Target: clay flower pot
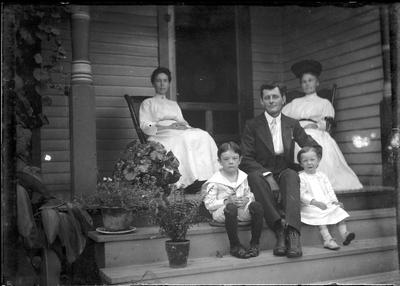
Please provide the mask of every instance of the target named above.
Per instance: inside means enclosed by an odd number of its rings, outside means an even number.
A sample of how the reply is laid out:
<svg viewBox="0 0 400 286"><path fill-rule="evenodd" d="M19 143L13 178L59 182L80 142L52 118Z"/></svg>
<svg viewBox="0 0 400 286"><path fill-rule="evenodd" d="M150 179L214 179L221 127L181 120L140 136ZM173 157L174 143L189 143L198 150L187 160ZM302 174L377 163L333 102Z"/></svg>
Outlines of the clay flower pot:
<svg viewBox="0 0 400 286"><path fill-rule="evenodd" d="M103 208L102 211L102 216L103 224L104 228L108 231L119 231L126 230L131 226L133 218L132 217L132 211L124 209L125 208Z"/></svg>
<svg viewBox="0 0 400 286"><path fill-rule="evenodd" d="M187 261L189 253L190 243L189 239L181 242L174 242L170 240L169 240L165 242L166 249L169 262L169 266L172 268L182 268L187 266Z"/></svg>

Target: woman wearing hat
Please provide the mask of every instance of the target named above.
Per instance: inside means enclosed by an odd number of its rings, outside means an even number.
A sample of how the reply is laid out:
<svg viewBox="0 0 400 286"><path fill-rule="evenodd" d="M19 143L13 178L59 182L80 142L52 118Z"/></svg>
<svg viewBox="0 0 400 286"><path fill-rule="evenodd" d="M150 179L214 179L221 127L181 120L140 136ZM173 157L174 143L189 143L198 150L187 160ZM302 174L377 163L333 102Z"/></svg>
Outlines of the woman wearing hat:
<svg viewBox="0 0 400 286"><path fill-rule="evenodd" d="M323 148L323 155L318 169L326 174L332 184L334 190L352 190L362 188L362 185L353 170L348 166L342 153L335 141L326 130L326 120L334 117L335 111L330 101L326 99L319 97L316 90L319 85L318 78L323 68L319 62L312 60L304 60L294 64L291 68L292 72L298 77L305 96L295 99L284 107L282 112L286 115L300 121L301 126L305 129L306 133L312 136ZM296 145L295 156L300 149Z"/></svg>

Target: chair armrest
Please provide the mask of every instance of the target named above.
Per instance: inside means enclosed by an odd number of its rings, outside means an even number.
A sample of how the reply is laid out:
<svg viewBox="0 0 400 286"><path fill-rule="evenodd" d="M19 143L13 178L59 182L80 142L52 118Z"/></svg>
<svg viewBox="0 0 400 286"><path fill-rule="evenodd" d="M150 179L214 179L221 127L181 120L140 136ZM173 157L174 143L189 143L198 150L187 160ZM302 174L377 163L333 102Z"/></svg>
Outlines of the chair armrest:
<svg viewBox="0 0 400 286"><path fill-rule="evenodd" d="M326 131L330 133L332 133L333 129L335 126L335 122L333 117L324 117L324 119L326 122Z"/></svg>

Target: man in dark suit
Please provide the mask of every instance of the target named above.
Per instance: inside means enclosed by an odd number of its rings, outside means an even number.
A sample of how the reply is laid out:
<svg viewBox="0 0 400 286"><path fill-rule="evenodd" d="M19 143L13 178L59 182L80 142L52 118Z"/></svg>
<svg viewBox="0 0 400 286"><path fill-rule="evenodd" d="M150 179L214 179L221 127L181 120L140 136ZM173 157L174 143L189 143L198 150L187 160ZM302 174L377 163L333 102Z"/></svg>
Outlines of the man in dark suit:
<svg viewBox="0 0 400 286"><path fill-rule="evenodd" d="M300 180L296 171L292 169L294 165L294 143L296 142L301 146L319 146L317 142L313 140L311 136L307 135L297 120L283 115L281 111L286 99L284 90L277 82L261 86L260 101L265 110L262 114L246 122L245 128L242 137L242 156L241 169L248 173L249 185L257 200L264 206L264 217L269 227L275 232L277 240L273 253L278 256L297 257L302 256L302 251L300 239L300 230L301 226L300 215Z"/></svg>

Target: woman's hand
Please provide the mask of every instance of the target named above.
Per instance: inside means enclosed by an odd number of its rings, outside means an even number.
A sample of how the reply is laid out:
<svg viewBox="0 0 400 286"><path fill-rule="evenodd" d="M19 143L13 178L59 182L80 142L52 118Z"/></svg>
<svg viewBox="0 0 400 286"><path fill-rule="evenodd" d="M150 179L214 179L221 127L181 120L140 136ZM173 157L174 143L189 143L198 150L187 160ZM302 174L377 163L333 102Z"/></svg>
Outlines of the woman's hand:
<svg viewBox="0 0 400 286"><path fill-rule="evenodd" d="M167 126L158 125L157 127L158 129L159 130L171 129L180 130L184 130L190 128L184 123L180 122L176 122L171 124Z"/></svg>
<svg viewBox="0 0 400 286"><path fill-rule="evenodd" d="M314 199L310 202L310 204L315 206L321 209L322 210L323 210L327 209L327 205L325 203L318 201Z"/></svg>
<svg viewBox="0 0 400 286"><path fill-rule="evenodd" d="M185 123L181 122L174 122L176 123L172 123L169 127L172 129L180 130L184 130L189 128Z"/></svg>
<svg viewBox="0 0 400 286"><path fill-rule="evenodd" d="M318 129L318 125L315 123L311 123L306 125L303 127L306 129L310 128L308 129Z"/></svg>
<svg viewBox="0 0 400 286"><path fill-rule="evenodd" d="M336 201L338 202L335 201L333 202L332 203L332 204L340 206L342 209L344 207L343 203Z"/></svg>

